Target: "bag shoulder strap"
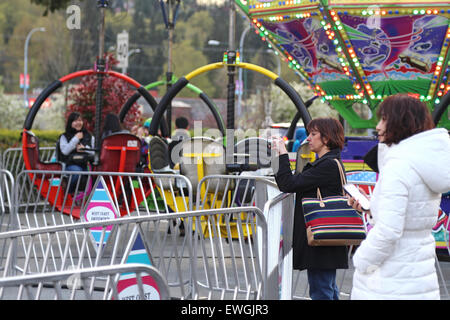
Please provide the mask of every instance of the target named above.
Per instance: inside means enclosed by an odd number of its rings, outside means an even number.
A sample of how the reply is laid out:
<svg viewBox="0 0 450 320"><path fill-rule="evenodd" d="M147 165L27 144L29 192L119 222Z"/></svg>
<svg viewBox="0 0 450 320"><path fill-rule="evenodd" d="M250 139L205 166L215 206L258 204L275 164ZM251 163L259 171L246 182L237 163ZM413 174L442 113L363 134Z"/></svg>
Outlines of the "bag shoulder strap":
<svg viewBox="0 0 450 320"><path fill-rule="evenodd" d="M339 160L335 158L334 160L335 160L338 166L339 171L340 175L342 189L342 193L344 197L345 195L344 184L345 186L347 179L346 181L346 176L343 169L341 164Z"/></svg>
<svg viewBox="0 0 450 320"><path fill-rule="evenodd" d="M343 169L341 164L339 160L335 158L334 160L336 161L338 168L340 176L342 191L342 195L345 196L345 193L344 186L346 183L346 176ZM317 197L320 201L322 207L322 198L321 193L319 187L317 189Z"/></svg>

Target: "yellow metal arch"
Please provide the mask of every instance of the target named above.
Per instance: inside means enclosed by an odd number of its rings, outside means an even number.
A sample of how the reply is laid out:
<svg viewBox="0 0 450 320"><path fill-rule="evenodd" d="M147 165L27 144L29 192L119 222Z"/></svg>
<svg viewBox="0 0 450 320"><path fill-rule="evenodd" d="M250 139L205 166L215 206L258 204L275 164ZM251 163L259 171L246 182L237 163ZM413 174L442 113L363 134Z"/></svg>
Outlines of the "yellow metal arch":
<svg viewBox="0 0 450 320"><path fill-rule="evenodd" d="M252 70L262 74L270 78L275 81L279 76L273 72L269 70L259 66L252 64L248 63L230 64L225 64L221 62L210 64L201 67L195 70L194 70L185 76L185 78L189 81L193 78L203 73L210 71L210 70L219 69L226 66L233 66L241 68L246 69Z"/></svg>

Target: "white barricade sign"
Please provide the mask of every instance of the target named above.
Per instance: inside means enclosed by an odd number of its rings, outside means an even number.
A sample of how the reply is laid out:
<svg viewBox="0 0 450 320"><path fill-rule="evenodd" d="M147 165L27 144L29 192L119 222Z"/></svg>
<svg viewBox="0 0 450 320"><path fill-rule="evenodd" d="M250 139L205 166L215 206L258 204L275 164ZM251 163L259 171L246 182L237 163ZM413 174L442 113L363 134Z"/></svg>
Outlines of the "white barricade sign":
<svg viewBox="0 0 450 320"><path fill-rule="evenodd" d="M150 275L144 275L141 277L143 292L139 292L138 280L134 273L125 273L120 276L117 286L118 295L120 300L138 300L142 299L149 300L160 300L161 298L158 286L155 280ZM136 239L126 261L127 264L132 263L137 263L149 265L151 266L152 264L146 250L140 233L137 233ZM142 293L144 296L140 297Z"/></svg>
<svg viewBox="0 0 450 320"><path fill-rule="evenodd" d="M113 202L110 194L107 188L104 180L101 175L97 180L95 185L93 189L94 190L87 204L83 217L85 221L90 222L95 222L107 220L114 219L118 217L117 210ZM103 227L94 227L90 228L92 239L98 248L101 241L103 245L106 243L112 228L112 226L108 226L105 231L103 231ZM104 232L103 239L102 241L102 236L103 232Z"/></svg>

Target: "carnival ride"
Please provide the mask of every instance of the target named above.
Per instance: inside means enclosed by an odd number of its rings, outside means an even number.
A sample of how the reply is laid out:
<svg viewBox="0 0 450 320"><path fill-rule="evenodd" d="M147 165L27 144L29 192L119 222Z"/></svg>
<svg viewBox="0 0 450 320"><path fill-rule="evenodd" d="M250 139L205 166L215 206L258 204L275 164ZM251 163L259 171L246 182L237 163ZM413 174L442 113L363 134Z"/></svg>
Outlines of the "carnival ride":
<svg viewBox="0 0 450 320"><path fill-rule="evenodd" d="M371 1L343 0L313 0L309 1L293 0L284 1L236 0L237 4L249 18L263 40L287 60L291 68L307 81L316 94L338 111L343 118L354 128L373 128L376 123L375 111L377 106L385 97L397 93L407 93L415 96L428 104L431 112L436 115L440 114L438 126L450 129L450 119L446 107L440 108L441 99L449 90L449 53L450 31L449 25L450 9L448 1L441 0L431 1L383 1L375 4ZM355 103L364 104L370 112L365 119Z"/></svg>
<svg viewBox="0 0 450 320"><path fill-rule="evenodd" d="M91 163L93 171L124 172L135 172L140 158L141 141L136 136L126 133L118 133L102 139L100 129L103 101L102 85L104 77L115 77L124 81L136 89L144 98L150 106L154 105L154 99L142 85L133 79L123 74L108 69L104 52L105 10L108 6L108 0L98 0L100 12L99 53L93 69L75 72L56 80L43 90L30 109L25 119L22 137L22 148L25 167L31 180L43 198L62 212L78 219L83 208L78 204L77 197L86 198L84 194L73 195L67 192L61 192L61 184L64 178L63 164L59 163L47 163L40 160L39 153L39 140L31 130L35 116L46 99L66 82L80 77L96 75L97 81L95 119L95 136L94 157ZM59 183L55 185L55 175L33 174L32 170L47 171L61 171ZM123 190L119 190L117 183L107 183L109 188L120 195ZM167 126L164 122L160 124L162 132L168 132ZM121 215L126 213L129 208L120 208ZM85 192L90 193L92 189L86 188ZM128 204L122 203L123 207Z"/></svg>
<svg viewBox="0 0 450 320"><path fill-rule="evenodd" d="M34 119L42 104L50 95L61 87L66 82L79 77L97 75L116 77L125 81L137 89L150 105L153 98L145 88L137 82L129 77L114 71L83 70L67 75L55 81L51 84L40 94L31 108L25 120L22 136L22 148L24 161L26 170L41 170L48 171L63 170L63 164L56 162L44 162L40 160L39 153L39 140L31 131ZM92 171L123 172L135 172L139 162L141 142L136 136L126 133L118 133L103 139L95 138L99 140L99 147L93 149L98 156L98 160L92 163ZM71 194L67 195L67 199L63 202L64 192L58 192L59 185L52 183L53 178L41 179L41 175L36 175L29 173L30 178L39 189L42 196L52 204L58 205L65 202L65 208L61 208L63 212L72 214L74 217L79 218L81 208L73 205L75 201ZM165 123L161 123L161 128L165 133L167 130Z"/></svg>

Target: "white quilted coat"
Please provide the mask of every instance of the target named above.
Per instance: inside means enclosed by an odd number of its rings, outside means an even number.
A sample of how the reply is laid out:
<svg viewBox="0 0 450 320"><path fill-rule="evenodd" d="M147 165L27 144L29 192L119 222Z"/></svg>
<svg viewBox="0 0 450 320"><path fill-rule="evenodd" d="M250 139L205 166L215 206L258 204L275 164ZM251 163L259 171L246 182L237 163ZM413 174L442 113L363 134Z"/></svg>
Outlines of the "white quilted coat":
<svg viewBox="0 0 450 320"><path fill-rule="evenodd" d="M432 228L436 223L442 193L450 191L450 138L446 129L433 129L412 136L391 147L379 143L378 160L380 174L370 202L374 225L367 237L356 251L353 258L355 269L351 299L440 299L439 286L435 266L435 240L431 233Z"/></svg>

